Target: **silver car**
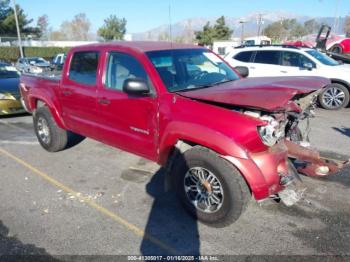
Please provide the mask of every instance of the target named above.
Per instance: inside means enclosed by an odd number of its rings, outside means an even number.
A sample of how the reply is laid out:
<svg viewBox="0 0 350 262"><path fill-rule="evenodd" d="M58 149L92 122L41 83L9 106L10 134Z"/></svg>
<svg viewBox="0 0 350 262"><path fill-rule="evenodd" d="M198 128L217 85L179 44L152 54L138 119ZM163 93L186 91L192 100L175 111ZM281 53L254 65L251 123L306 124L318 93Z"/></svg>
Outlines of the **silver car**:
<svg viewBox="0 0 350 262"><path fill-rule="evenodd" d="M18 71L28 73L32 73L36 74L41 73L48 71L50 71L50 63L44 59L40 57L26 57L24 58L20 58L15 65Z"/></svg>

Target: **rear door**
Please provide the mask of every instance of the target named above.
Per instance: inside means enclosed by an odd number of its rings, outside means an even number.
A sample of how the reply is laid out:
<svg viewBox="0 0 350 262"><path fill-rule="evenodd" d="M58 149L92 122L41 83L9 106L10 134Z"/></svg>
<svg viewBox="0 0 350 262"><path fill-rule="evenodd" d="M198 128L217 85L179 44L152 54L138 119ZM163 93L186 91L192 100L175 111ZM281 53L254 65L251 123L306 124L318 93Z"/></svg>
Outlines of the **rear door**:
<svg viewBox="0 0 350 262"><path fill-rule="evenodd" d="M97 97L97 83L99 60L99 52L95 51L78 51L73 54L70 63L70 67L66 75L62 76L62 82L60 92L61 103L64 121L69 129L86 136L95 137L95 132L98 116L96 101Z"/></svg>
<svg viewBox="0 0 350 262"><path fill-rule="evenodd" d="M153 89L154 95L148 96L132 96L123 92L123 87L125 80L136 78L145 80L153 90L152 85L144 66L132 55L125 52L113 52L105 53L104 66L105 76L99 85L98 94L99 135L99 140L111 145L147 158L155 160L157 155L158 123L157 117L158 107L158 100Z"/></svg>
<svg viewBox="0 0 350 262"><path fill-rule="evenodd" d="M253 63L249 68L249 75L253 77L259 77L280 76L281 74L280 60L281 58L281 51L269 50L260 50L258 51L257 51L254 58L253 59Z"/></svg>

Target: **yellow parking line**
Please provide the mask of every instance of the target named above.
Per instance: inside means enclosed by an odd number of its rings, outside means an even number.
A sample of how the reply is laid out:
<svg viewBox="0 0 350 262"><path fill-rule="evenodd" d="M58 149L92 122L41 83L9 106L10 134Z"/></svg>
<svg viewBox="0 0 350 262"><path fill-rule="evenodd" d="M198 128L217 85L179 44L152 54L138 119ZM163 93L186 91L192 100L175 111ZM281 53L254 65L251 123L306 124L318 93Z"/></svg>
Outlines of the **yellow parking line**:
<svg viewBox="0 0 350 262"><path fill-rule="evenodd" d="M175 249L167 245L160 240L151 235L147 234L144 230L133 224L124 219L115 213L101 206L95 202L88 198L83 196L72 189L56 180L45 173L32 166L32 165L17 157L4 149L0 148L0 152L4 155L30 170L37 175L38 175L51 184L60 189L74 196L96 210L112 219L137 235L146 239L158 246L164 250L174 255L178 253Z"/></svg>

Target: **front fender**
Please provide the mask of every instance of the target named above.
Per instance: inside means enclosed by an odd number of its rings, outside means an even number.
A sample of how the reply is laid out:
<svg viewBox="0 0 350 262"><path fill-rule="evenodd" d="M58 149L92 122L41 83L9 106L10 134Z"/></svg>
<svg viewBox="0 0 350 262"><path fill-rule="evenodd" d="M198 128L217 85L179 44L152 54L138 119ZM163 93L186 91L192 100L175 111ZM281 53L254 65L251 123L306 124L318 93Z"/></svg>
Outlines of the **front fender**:
<svg viewBox="0 0 350 262"><path fill-rule="evenodd" d="M248 154L246 150L229 137L228 137L223 134L209 128L193 123L185 123L173 121L169 124L164 133L160 142L160 148L159 146L160 156L159 163L163 165L165 164L172 149L173 149L177 142L181 140L189 143L203 146L208 148L222 155L228 155L244 159L248 159Z"/></svg>

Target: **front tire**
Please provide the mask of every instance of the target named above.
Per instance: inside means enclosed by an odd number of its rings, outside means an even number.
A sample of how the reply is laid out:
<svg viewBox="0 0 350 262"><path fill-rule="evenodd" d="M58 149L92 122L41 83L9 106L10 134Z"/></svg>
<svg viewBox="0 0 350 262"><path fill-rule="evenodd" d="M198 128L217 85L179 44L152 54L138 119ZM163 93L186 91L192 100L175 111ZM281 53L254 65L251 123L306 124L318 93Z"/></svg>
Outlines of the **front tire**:
<svg viewBox="0 0 350 262"><path fill-rule="evenodd" d="M325 109L330 110L338 110L347 106L349 103L350 96L349 95L349 90L344 86L340 84L334 83L329 85L323 90L319 96L319 102L321 106Z"/></svg>
<svg viewBox="0 0 350 262"><path fill-rule="evenodd" d="M210 150L199 146L195 146L184 153L178 156L174 165L173 175L175 176L175 186L177 194L186 210L193 216L204 223L214 227L224 227L230 225L238 219L244 211L251 197L251 193L245 181L240 173L235 167L225 160L220 157L214 152Z"/></svg>

